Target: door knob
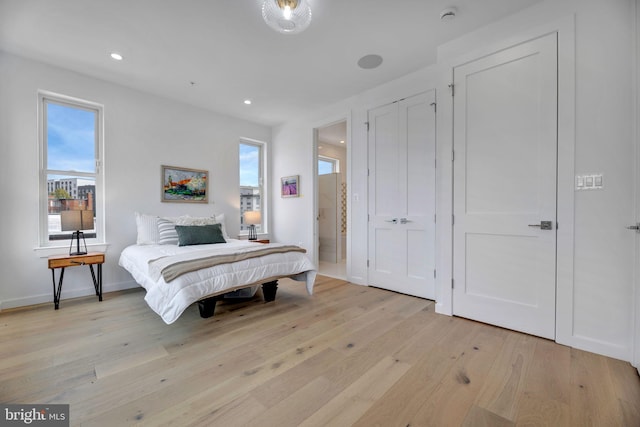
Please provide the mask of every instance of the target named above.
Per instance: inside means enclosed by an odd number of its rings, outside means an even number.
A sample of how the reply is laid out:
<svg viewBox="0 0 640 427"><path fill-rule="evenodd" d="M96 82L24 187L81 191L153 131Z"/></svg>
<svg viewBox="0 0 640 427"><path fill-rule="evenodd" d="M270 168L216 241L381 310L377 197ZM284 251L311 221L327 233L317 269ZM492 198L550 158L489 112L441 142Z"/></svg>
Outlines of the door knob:
<svg viewBox="0 0 640 427"><path fill-rule="evenodd" d="M627 226L626 228L631 230L635 230L636 232L640 232L640 223L636 223L636 225Z"/></svg>
<svg viewBox="0 0 640 427"><path fill-rule="evenodd" d="M542 230L553 230L552 221L541 221L540 224L530 224L527 226L532 227L538 227Z"/></svg>

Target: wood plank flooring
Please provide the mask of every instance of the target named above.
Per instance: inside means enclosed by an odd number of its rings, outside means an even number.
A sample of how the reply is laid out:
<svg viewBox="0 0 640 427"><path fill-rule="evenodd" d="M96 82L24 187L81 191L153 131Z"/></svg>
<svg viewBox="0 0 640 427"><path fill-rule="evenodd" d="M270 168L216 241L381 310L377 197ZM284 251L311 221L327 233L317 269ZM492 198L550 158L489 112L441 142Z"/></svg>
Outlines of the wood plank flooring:
<svg viewBox="0 0 640 427"><path fill-rule="evenodd" d="M0 403L70 403L71 424L86 426L192 426L496 426L640 426L640 377L629 363L565 347L543 339L463 319L435 314L434 302L319 276L313 297L308 297L302 284L282 279L275 302L264 304L259 293L251 301L218 303L214 317L201 319L194 304L173 325L167 325L146 306L142 289L105 294L103 303L92 297L61 301L60 311L53 310L53 303L0 313Z"/></svg>

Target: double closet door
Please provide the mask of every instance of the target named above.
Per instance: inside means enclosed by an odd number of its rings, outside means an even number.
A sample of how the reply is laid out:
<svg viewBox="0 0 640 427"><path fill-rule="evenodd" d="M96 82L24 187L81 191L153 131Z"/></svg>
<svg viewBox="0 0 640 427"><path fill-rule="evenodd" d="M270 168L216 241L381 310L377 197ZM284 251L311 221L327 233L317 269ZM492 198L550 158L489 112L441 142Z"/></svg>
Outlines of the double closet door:
<svg viewBox="0 0 640 427"><path fill-rule="evenodd" d="M435 157L436 153L435 114L435 91L430 91L376 108L368 112L368 163L369 167L368 214L368 281L370 285L424 298L435 299Z"/></svg>

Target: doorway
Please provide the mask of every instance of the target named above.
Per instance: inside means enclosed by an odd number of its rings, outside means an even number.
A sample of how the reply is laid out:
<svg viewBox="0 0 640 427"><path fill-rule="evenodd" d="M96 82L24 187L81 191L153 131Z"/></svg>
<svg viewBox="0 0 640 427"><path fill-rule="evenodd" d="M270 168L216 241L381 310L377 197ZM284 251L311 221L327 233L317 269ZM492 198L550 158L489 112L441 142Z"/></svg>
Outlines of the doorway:
<svg viewBox="0 0 640 427"><path fill-rule="evenodd" d="M346 248L347 236L347 166L347 124L346 119L317 129L316 159L317 187L317 210L316 214L317 228L318 273L327 276L347 280L347 252Z"/></svg>

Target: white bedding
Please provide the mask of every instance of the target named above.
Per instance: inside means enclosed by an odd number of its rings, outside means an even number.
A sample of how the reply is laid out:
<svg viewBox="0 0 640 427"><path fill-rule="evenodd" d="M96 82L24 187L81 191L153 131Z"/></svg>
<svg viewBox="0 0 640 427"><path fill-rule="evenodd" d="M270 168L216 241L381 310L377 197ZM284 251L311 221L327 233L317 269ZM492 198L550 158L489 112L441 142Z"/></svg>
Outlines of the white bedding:
<svg viewBox="0 0 640 427"><path fill-rule="evenodd" d="M173 323L189 305L207 296L233 290L243 286L258 283L267 279L289 276L296 280L305 281L307 291L311 296L316 274L315 267L304 253L297 252L277 253L212 267L184 274L168 283L161 277L157 281L152 279L149 270L149 261L164 257L175 255L183 256L188 253L194 253L196 257L206 251L216 253L222 251L236 252L256 247L257 243L230 239L226 243L207 245L186 246L164 245L132 245L124 249L120 256L119 265L126 269L140 285L146 289L145 301L168 324Z"/></svg>

